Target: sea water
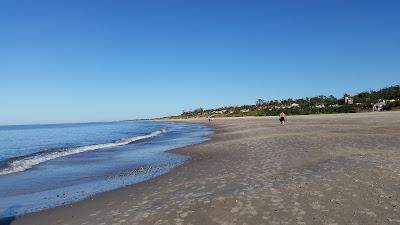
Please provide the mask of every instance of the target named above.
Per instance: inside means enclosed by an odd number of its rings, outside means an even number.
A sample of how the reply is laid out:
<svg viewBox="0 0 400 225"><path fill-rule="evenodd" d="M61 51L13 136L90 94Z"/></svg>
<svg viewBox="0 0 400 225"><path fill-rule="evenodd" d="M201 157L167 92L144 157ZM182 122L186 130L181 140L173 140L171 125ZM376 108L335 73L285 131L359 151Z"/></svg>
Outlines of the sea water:
<svg viewBox="0 0 400 225"><path fill-rule="evenodd" d="M166 122L136 121L118 122L67 124L36 125L0 126L0 219L37 211L81 200L97 193L103 192L144 181L165 173L185 162L189 157L168 152L168 150L206 141L212 130L202 125Z"/></svg>

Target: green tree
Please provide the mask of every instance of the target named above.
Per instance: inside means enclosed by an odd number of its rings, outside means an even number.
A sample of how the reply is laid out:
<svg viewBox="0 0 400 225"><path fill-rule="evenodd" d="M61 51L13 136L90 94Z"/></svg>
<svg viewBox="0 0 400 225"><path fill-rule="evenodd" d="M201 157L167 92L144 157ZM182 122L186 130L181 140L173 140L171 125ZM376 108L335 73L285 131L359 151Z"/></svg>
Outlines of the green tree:
<svg viewBox="0 0 400 225"><path fill-rule="evenodd" d="M258 99L256 102L256 106L261 106L265 104L267 102L263 99Z"/></svg>

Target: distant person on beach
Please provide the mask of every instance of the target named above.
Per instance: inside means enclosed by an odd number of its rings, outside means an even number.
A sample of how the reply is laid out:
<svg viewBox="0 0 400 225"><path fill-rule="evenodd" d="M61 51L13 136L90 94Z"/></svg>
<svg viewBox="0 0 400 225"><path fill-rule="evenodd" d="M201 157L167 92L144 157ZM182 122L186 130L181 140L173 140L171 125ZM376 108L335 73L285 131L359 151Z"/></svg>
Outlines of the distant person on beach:
<svg viewBox="0 0 400 225"><path fill-rule="evenodd" d="M208 120L210 124L212 121L212 116L208 116Z"/></svg>
<svg viewBox="0 0 400 225"><path fill-rule="evenodd" d="M283 126L285 125L285 121L286 115L284 112L281 112L279 116L279 119L282 127Z"/></svg>

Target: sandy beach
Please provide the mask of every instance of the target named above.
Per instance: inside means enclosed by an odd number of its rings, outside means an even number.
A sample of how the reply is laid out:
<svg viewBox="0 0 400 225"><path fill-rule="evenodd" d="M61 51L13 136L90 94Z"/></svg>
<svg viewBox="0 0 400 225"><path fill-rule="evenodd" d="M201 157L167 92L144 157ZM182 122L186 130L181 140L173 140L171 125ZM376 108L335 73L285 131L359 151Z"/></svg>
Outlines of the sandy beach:
<svg viewBox="0 0 400 225"><path fill-rule="evenodd" d="M177 153L189 155L193 158L170 173L149 181L93 196L87 200L10 220L6 224L59 225L85 225L92 224L103 225L144 224L318 224L400 224L400 112L389 112L385 113L373 113L297 116L288 117L287 125L282 127L276 117L216 118L211 125L215 130L215 134L205 143L174 150ZM183 122L208 123L205 119L183 120Z"/></svg>

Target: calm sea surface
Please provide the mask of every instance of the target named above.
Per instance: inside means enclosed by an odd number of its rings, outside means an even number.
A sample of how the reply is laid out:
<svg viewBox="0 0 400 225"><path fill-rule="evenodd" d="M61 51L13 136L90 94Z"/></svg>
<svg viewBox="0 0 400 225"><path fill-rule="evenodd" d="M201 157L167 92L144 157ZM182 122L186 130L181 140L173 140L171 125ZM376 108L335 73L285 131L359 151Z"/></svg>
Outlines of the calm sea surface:
<svg viewBox="0 0 400 225"><path fill-rule="evenodd" d="M209 128L200 125L163 122L135 121L121 122L42 125L4 126L0 126L0 219L12 216L24 214L84 199L96 193L107 191L146 180L165 173L184 162L189 157L166 152L167 150L205 141L212 132Z"/></svg>

